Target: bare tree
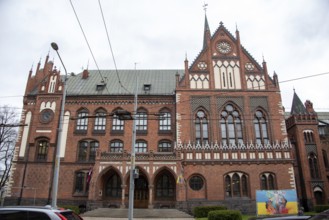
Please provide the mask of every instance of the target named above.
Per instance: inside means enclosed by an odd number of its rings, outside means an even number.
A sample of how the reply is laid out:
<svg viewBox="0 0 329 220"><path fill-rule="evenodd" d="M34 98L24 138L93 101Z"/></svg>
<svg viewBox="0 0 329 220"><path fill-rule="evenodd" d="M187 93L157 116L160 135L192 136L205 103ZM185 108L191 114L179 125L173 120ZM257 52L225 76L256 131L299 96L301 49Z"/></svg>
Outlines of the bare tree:
<svg viewBox="0 0 329 220"><path fill-rule="evenodd" d="M18 131L17 127L19 127L18 120L18 115L17 111L13 108L5 105L6 106L0 106L0 192L3 192L9 177L12 165L12 161L14 154L14 149Z"/></svg>

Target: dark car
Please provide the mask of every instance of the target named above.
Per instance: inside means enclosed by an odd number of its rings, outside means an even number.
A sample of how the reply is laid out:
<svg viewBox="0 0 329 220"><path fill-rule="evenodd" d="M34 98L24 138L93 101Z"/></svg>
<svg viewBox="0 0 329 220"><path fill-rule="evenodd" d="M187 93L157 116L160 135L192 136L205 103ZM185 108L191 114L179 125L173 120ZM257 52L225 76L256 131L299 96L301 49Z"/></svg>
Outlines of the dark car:
<svg viewBox="0 0 329 220"><path fill-rule="evenodd" d="M311 217L310 220L329 220L329 210L326 210L316 215Z"/></svg>
<svg viewBox="0 0 329 220"><path fill-rule="evenodd" d="M51 208L50 206L40 207L30 207L20 206L16 206L14 207L1 207L0 210L0 219L3 220L83 220L79 215L75 213L71 210L59 209Z"/></svg>
<svg viewBox="0 0 329 220"><path fill-rule="evenodd" d="M297 215L299 216L295 215L297 216L284 216L272 217L262 219L264 220L282 220L280 219L285 220L305 220L310 218L310 216L301 216Z"/></svg>

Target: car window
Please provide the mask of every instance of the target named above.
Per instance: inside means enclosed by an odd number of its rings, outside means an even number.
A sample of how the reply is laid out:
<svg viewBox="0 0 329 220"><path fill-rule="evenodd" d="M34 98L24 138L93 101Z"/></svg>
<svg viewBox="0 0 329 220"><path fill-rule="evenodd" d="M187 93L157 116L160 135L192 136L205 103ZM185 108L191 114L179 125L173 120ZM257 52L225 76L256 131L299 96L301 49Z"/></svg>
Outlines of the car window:
<svg viewBox="0 0 329 220"><path fill-rule="evenodd" d="M0 210L0 219L3 220L27 220L27 213L26 211L12 210Z"/></svg>
<svg viewBox="0 0 329 220"><path fill-rule="evenodd" d="M51 220L51 219L46 213L34 211L28 211L28 220Z"/></svg>

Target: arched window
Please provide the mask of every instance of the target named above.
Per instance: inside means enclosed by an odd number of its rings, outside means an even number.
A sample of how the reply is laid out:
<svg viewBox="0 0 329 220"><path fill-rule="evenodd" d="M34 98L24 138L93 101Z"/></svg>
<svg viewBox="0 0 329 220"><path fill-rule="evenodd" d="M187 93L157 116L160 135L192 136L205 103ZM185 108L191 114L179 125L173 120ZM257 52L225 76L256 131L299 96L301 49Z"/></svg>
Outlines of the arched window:
<svg viewBox="0 0 329 220"><path fill-rule="evenodd" d="M124 120L120 120L119 118L115 113L112 118L112 132L123 132L124 128Z"/></svg>
<svg viewBox="0 0 329 220"><path fill-rule="evenodd" d="M157 199L172 199L174 198L176 193L175 194L176 185L175 180L171 174L167 171L162 172L164 173L159 174L159 176L157 179L155 184L156 188L156 195Z"/></svg>
<svg viewBox="0 0 329 220"><path fill-rule="evenodd" d="M165 109L160 111L159 126L159 130L162 131L171 131L171 112L170 114L169 110Z"/></svg>
<svg viewBox="0 0 329 220"><path fill-rule="evenodd" d="M107 181L105 187L105 196L108 197L117 198L121 198L122 191L121 186L121 179L118 174L115 173L111 175Z"/></svg>
<svg viewBox="0 0 329 220"><path fill-rule="evenodd" d="M272 190L276 189L275 182L275 175L271 173L263 173L260 175L261 189L262 190Z"/></svg>
<svg viewBox="0 0 329 220"><path fill-rule="evenodd" d="M106 112L102 109L101 109L99 110L95 113L96 118L95 116L95 118L94 131L97 132L105 132L106 122Z"/></svg>
<svg viewBox="0 0 329 220"><path fill-rule="evenodd" d="M136 140L135 147L135 152L138 153L142 153L147 152L147 142L143 140L138 140L137 142Z"/></svg>
<svg viewBox="0 0 329 220"><path fill-rule="evenodd" d="M304 131L304 141L306 144L309 143L314 143L313 131L307 130L308 131Z"/></svg>
<svg viewBox="0 0 329 220"><path fill-rule="evenodd" d="M242 127L242 123L240 114L238 110L234 108L234 106L230 104L229 104L225 106L220 115L221 134L222 138L222 143L225 144L234 144L243 143Z"/></svg>
<svg viewBox="0 0 329 220"><path fill-rule="evenodd" d="M328 158L326 150L322 150L323 157L325 168L327 168L328 170L329 166Z"/></svg>
<svg viewBox="0 0 329 220"><path fill-rule="evenodd" d="M75 195L84 196L88 196L89 186L89 182L91 177L88 177L89 170L81 170L76 172L75 171L75 176L74 193ZM91 175L90 173L89 175Z"/></svg>
<svg viewBox="0 0 329 220"><path fill-rule="evenodd" d="M36 157L37 161L46 161L47 159L49 144L50 143L46 140L41 140L37 142L37 153Z"/></svg>
<svg viewBox="0 0 329 220"><path fill-rule="evenodd" d="M320 177L319 172L318 166L317 157L314 153L310 153L308 157L310 170L311 178L318 178Z"/></svg>
<svg viewBox="0 0 329 220"><path fill-rule="evenodd" d="M76 131L81 132L86 132L88 127L88 111L85 109L83 109L79 111L78 112L77 116Z"/></svg>
<svg viewBox="0 0 329 220"><path fill-rule="evenodd" d="M96 156L96 152L99 147L99 143L96 141L91 141L85 140L87 141L81 141L79 142L78 157L78 161L85 162L91 162L95 161Z"/></svg>
<svg viewBox="0 0 329 220"><path fill-rule="evenodd" d="M142 109L139 109L135 117L136 123L136 131L139 132L146 132L147 130L147 114L146 110Z"/></svg>
<svg viewBox="0 0 329 220"><path fill-rule="evenodd" d="M231 173L227 174L224 178L225 182L225 187L226 197L247 197L249 196L249 192L248 187L249 183L248 176L245 174L244 173L234 172L235 173Z"/></svg>
<svg viewBox="0 0 329 220"><path fill-rule="evenodd" d="M123 142L120 140L113 140L115 141L111 141L110 144L110 152L122 152L123 150Z"/></svg>
<svg viewBox="0 0 329 220"><path fill-rule="evenodd" d="M269 142L268 132L268 128L267 121L265 115L262 111L258 110L255 112L254 119L254 126L256 139L256 143L259 144L268 144Z"/></svg>
<svg viewBox="0 0 329 220"><path fill-rule="evenodd" d="M207 144L209 140L208 123L207 117L204 111L202 110L198 110L195 116L195 133L196 143Z"/></svg>
<svg viewBox="0 0 329 220"><path fill-rule="evenodd" d="M171 152L173 151L172 147L171 142L166 140L163 140L159 142L158 148L158 152Z"/></svg>

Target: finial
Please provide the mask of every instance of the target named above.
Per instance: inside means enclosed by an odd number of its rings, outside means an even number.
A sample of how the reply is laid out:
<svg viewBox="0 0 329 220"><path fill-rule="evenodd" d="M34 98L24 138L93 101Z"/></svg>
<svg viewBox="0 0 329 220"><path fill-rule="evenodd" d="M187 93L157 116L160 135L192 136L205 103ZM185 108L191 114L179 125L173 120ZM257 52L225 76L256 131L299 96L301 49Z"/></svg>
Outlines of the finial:
<svg viewBox="0 0 329 220"><path fill-rule="evenodd" d="M208 4L207 5L204 1L203 9L204 7L205 15L206 13L206 12Z"/></svg>
<svg viewBox="0 0 329 220"><path fill-rule="evenodd" d="M293 89L294 93L296 93L295 90L294 86Z"/></svg>
<svg viewBox="0 0 329 220"><path fill-rule="evenodd" d="M262 53L263 62L265 62L264 54Z"/></svg>
<svg viewBox="0 0 329 220"><path fill-rule="evenodd" d="M223 26L223 22L221 20L220 22L220 26Z"/></svg>
<svg viewBox="0 0 329 220"><path fill-rule="evenodd" d="M187 60L187 52L185 52L185 60Z"/></svg>
<svg viewBox="0 0 329 220"><path fill-rule="evenodd" d="M40 56L39 63L41 63L41 59L42 59Z"/></svg>
<svg viewBox="0 0 329 220"><path fill-rule="evenodd" d="M238 31L238 29L237 22L235 23L236 25L236 31Z"/></svg>
<svg viewBox="0 0 329 220"><path fill-rule="evenodd" d="M30 71L34 70L33 69L34 62L33 61Z"/></svg>

